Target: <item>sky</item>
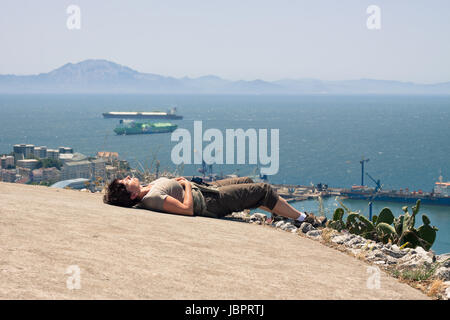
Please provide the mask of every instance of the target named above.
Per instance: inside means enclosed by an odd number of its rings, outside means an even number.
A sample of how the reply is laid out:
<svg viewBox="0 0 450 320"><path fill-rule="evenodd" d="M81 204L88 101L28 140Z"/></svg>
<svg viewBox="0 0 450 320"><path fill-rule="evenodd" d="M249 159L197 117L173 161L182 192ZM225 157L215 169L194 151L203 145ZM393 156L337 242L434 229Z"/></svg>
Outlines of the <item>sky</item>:
<svg viewBox="0 0 450 320"><path fill-rule="evenodd" d="M120 1L114 0L39 0L0 0L0 74L34 74L48 72L69 62L75 63L87 59L106 59L132 68L138 71L177 77L196 77L213 74L229 80L267 80L312 78L326 80L345 80L365 78L433 83L450 81L450 0L309 0L141 0ZM77 5L80 9L81 29L69 30L66 24L70 15L66 12L68 5ZM380 7L380 30L368 30L366 23L370 15L366 11L371 4Z"/></svg>

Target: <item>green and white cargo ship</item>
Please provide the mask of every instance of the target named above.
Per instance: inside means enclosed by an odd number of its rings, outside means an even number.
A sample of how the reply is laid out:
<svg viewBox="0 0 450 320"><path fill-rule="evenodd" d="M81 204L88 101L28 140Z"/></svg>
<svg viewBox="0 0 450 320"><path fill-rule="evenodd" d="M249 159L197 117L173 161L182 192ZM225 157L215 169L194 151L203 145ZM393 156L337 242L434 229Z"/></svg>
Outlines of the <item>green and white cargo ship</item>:
<svg viewBox="0 0 450 320"><path fill-rule="evenodd" d="M177 129L177 125L170 123L156 122L158 123L142 122L138 122L131 120L120 120L120 124L113 131L118 135L146 134L163 133L171 132Z"/></svg>

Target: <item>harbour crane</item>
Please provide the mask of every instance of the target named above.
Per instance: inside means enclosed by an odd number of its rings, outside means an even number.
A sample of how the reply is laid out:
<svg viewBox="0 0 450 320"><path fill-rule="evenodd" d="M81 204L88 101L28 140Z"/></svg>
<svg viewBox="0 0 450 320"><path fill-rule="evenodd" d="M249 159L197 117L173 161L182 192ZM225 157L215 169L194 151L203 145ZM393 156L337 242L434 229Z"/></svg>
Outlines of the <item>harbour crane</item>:
<svg viewBox="0 0 450 320"><path fill-rule="evenodd" d="M370 159L364 159L364 156L360 162L361 164L361 186L364 186L364 164L365 162L369 162Z"/></svg>
<svg viewBox="0 0 450 320"><path fill-rule="evenodd" d="M365 174L376 184L375 192L377 192L382 189L382 187L380 179L376 180L368 173Z"/></svg>

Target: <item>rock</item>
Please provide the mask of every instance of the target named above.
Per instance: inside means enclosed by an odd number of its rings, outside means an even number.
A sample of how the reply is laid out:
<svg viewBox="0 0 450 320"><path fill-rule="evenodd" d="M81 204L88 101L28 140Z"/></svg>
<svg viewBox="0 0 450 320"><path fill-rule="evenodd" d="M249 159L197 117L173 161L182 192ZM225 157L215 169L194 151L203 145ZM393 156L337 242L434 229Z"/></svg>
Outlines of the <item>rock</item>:
<svg viewBox="0 0 450 320"><path fill-rule="evenodd" d="M347 235L340 235L342 236L337 236L332 239L331 241L334 243L338 244L342 244L347 241L349 240L349 236Z"/></svg>
<svg viewBox="0 0 450 320"><path fill-rule="evenodd" d="M393 258L389 256L388 256L386 261L389 265L398 264L398 263L397 259Z"/></svg>
<svg viewBox="0 0 450 320"><path fill-rule="evenodd" d="M366 256L368 257L366 257L368 261L379 261L381 260L386 261L388 258L379 250L375 249Z"/></svg>
<svg viewBox="0 0 450 320"><path fill-rule="evenodd" d="M375 264L380 265L385 265L386 264L385 261L381 260L379 261L372 262Z"/></svg>
<svg viewBox="0 0 450 320"><path fill-rule="evenodd" d="M407 252L403 252L399 250L397 250L389 249L385 247L381 249L383 253L396 259L397 259L401 258L407 254Z"/></svg>
<svg viewBox="0 0 450 320"><path fill-rule="evenodd" d="M360 237L356 236L356 237L351 238L347 241L345 242L345 246L350 247L356 247L356 245L358 245L362 244L364 240L361 240ZM360 245L359 247L361 247Z"/></svg>
<svg viewBox="0 0 450 320"><path fill-rule="evenodd" d="M385 246L381 243L374 243L374 247L377 249L381 249ZM372 240L371 242L373 242Z"/></svg>
<svg viewBox="0 0 450 320"><path fill-rule="evenodd" d="M305 222L303 222L300 227L300 230L304 233L306 233L310 231L315 229L312 225L312 224Z"/></svg>
<svg viewBox="0 0 450 320"><path fill-rule="evenodd" d="M399 265L402 267L415 268L423 265L428 266L432 264L433 262L433 258L428 255L427 253L425 254L424 255L422 251L415 251L417 253L412 253L413 251L408 252L405 256L399 259L398 260Z"/></svg>
<svg viewBox="0 0 450 320"><path fill-rule="evenodd" d="M398 263L396 259L383 253L383 249L381 250L375 249L375 250L367 255L366 258L369 262L375 262L373 263L379 262L378 264L387 264L391 265L396 264ZM381 263L382 260L383 263Z"/></svg>
<svg viewBox="0 0 450 320"><path fill-rule="evenodd" d="M426 250L419 246L415 248L417 254L424 256L428 256L428 257L432 258L433 254L431 252L427 252Z"/></svg>
<svg viewBox="0 0 450 320"><path fill-rule="evenodd" d="M437 262L442 264L442 266L446 267L450 267L450 253L446 253L446 254L437 255L436 258L436 260Z"/></svg>
<svg viewBox="0 0 450 320"><path fill-rule="evenodd" d="M450 281L450 268L445 267L441 267L437 269L434 275L440 279L444 280L445 281Z"/></svg>
<svg viewBox="0 0 450 320"><path fill-rule="evenodd" d="M250 216L250 221L258 221L265 222L267 220L267 216L265 214L261 213L255 213Z"/></svg>
<svg viewBox="0 0 450 320"><path fill-rule="evenodd" d="M279 228L285 231L288 231L297 230L297 228L289 222L287 222L285 223Z"/></svg>
<svg viewBox="0 0 450 320"><path fill-rule="evenodd" d="M286 223L283 221L279 221L275 223L275 227L277 228L281 228L281 226L282 226Z"/></svg>
<svg viewBox="0 0 450 320"><path fill-rule="evenodd" d="M313 239L316 239L320 237L322 233L322 230L311 230L306 233L307 236Z"/></svg>
<svg viewBox="0 0 450 320"><path fill-rule="evenodd" d="M249 220L248 214L243 211L239 212L234 212L230 215L234 218L236 218L244 220Z"/></svg>
<svg viewBox="0 0 450 320"><path fill-rule="evenodd" d="M350 252L355 256L359 255L362 251L361 249L357 249L351 248L347 250Z"/></svg>
<svg viewBox="0 0 450 320"><path fill-rule="evenodd" d="M443 295L443 299L445 300L449 300L450 298L450 281L446 281L443 283L445 290Z"/></svg>

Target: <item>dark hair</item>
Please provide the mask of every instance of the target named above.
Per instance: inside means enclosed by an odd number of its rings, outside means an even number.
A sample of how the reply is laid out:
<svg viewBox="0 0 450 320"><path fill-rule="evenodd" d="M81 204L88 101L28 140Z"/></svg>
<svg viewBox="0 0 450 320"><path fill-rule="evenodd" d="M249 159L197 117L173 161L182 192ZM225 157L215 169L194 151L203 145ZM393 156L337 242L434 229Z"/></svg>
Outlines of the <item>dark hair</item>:
<svg viewBox="0 0 450 320"><path fill-rule="evenodd" d="M106 193L103 198L103 202L112 205L120 206L125 207L131 207L137 204L141 200L137 199L131 199L131 193L128 192L124 184L119 182L119 179L115 179L108 185Z"/></svg>

